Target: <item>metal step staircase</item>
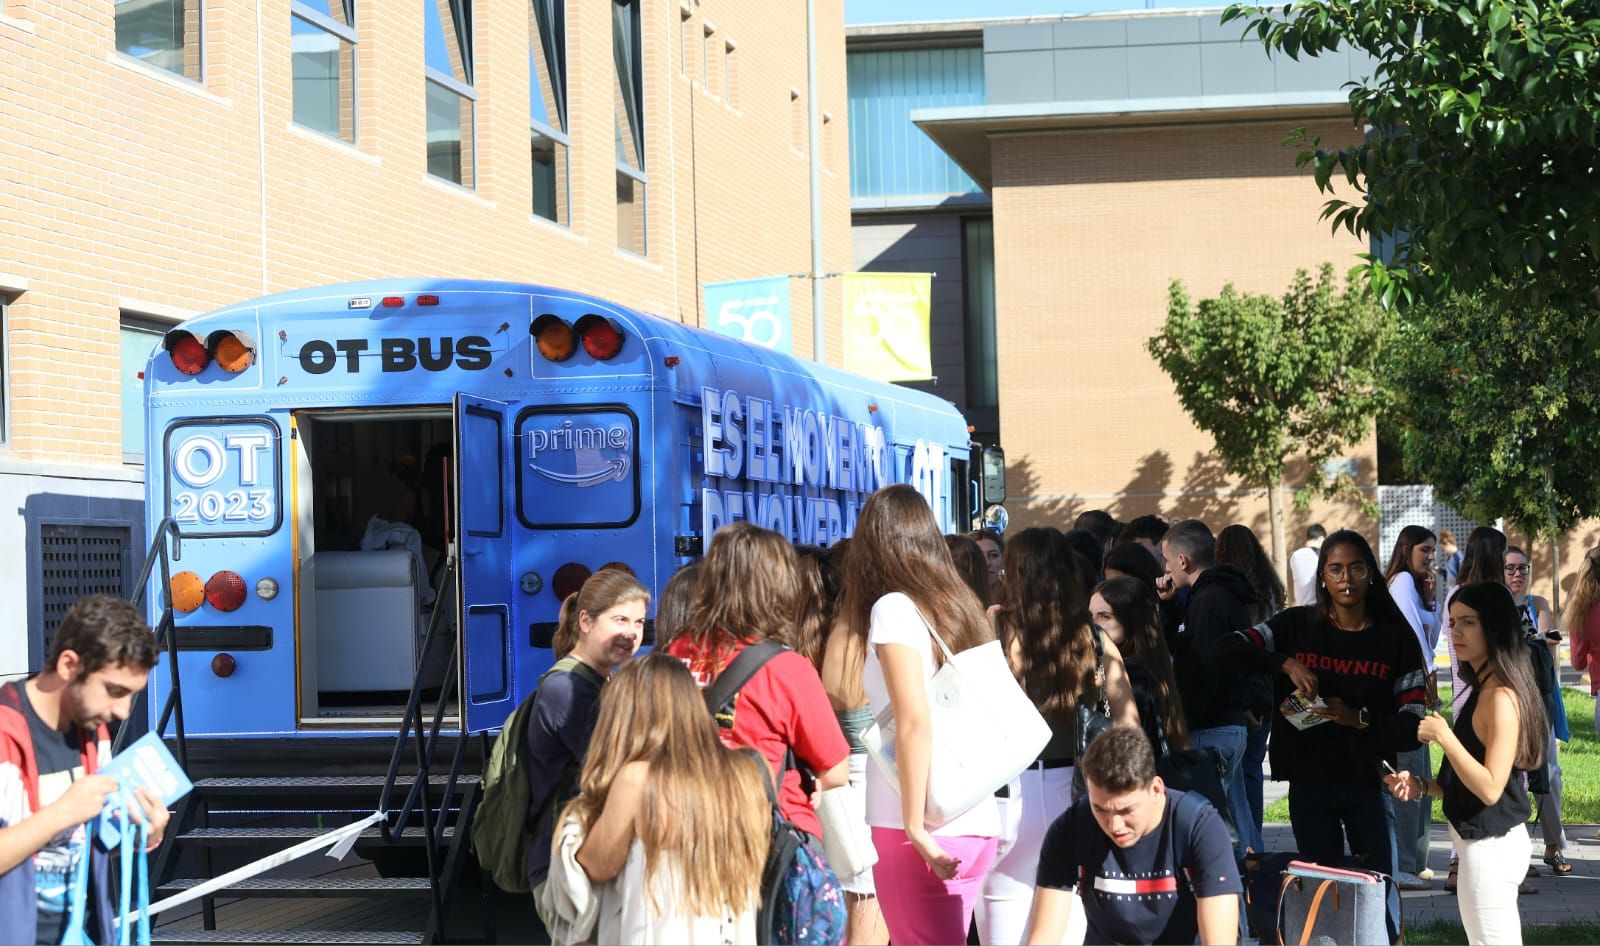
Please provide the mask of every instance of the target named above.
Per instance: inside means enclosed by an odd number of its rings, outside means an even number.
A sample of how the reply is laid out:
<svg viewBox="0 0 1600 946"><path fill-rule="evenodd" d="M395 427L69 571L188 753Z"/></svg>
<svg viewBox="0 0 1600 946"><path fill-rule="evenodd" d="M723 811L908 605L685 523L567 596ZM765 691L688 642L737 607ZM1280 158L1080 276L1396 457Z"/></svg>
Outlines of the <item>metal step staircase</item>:
<svg viewBox="0 0 1600 946"><path fill-rule="evenodd" d="M320 775L309 761L264 760L246 767L228 766L229 775L196 778L194 791L179 804L162 847L152 860L153 902L181 894L220 874L307 841L380 810L387 817L356 837L351 853L337 865L317 853L245 879L200 898L201 929L164 926L158 914L152 934L157 943L443 943L448 931L457 938L493 943L495 935L490 883L480 876L481 908L473 911L481 921L464 934L450 921L464 874L480 874L469 852L470 826L479 801L480 776L465 770L470 737L444 731L446 712L459 680L454 652L429 720L424 718L422 674L419 670L385 770L373 754L366 774ZM368 901L375 909L355 911L357 928L253 929L218 929L217 901L247 899ZM190 767L169 602L155 630L169 660L171 687L157 727L186 769ZM170 559L181 558L181 535L170 518L159 525L138 586L137 604L158 565L163 589L170 583ZM426 667L434 647L447 645L440 619L454 609L442 600L430 621L418 667ZM453 587L454 556L448 560L441 587ZM361 773L361 765L335 758L332 767ZM299 764L304 774L282 774L286 767Z"/></svg>

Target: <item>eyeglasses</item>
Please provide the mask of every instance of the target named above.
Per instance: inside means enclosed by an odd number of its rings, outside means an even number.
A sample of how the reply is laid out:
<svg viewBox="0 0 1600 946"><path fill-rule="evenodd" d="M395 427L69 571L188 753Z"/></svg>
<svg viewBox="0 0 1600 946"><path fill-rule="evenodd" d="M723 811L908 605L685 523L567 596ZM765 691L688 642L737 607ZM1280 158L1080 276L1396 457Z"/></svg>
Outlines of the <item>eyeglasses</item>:
<svg viewBox="0 0 1600 946"><path fill-rule="evenodd" d="M1504 569L1505 574L1513 574L1528 575L1531 571L1531 565L1526 563L1521 565L1511 564L1505 564Z"/></svg>
<svg viewBox="0 0 1600 946"><path fill-rule="evenodd" d="M1367 563L1358 561L1350 564L1348 568L1342 563L1327 564L1324 569L1326 575L1335 580L1343 580L1347 573L1351 579L1359 581L1369 577L1370 571Z"/></svg>

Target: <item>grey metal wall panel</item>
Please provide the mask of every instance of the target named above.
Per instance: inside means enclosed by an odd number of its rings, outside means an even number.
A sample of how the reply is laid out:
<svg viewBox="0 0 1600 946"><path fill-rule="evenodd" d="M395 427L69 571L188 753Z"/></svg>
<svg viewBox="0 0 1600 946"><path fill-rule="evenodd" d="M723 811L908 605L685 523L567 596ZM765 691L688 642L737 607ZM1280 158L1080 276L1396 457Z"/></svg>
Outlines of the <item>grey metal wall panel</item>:
<svg viewBox="0 0 1600 946"><path fill-rule="evenodd" d="M1201 22L1211 19L1197 16L1172 16L1168 17L1137 17L1126 20L1126 41L1128 46L1159 46L1177 44L1194 44L1201 41Z"/></svg>
<svg viewBox="0 0 1600 946"><path fill-rule="evenodd" d="M1059 54L1049 51L1028 51L985 55L985 104L1008 104L1049 101L1054 93L1054 59Z"/></svg>
<svg viewBox="0 0 1600 946"><path fill-rule="evenodd" d="M1232 44L1203 44L1201 48L1201 84L1197 92L1203 95L1238 95L1273 91L1276 79L1274 64L1261 47Z"/></svg>
<svg viewBox="0 0 1600 946"><path fill-rule="evenodd" d="M1000 24L986 28L984 34L984 52L1006 52L1036 50L1048 50L1055 47L1051 23L1028 23L1026 24Z"/></svg>
<svg viewBox="0 0 1600 946"><path fill-rule="evenodd" d="M1187 95L1201 83L1201 47L1197 44L1163 45L1131 46L1126 50L1128 96L1134 99L1175 97Z"/></svg>
<svg viewBox="0 0 1600 946"><path fill-rule="evenodd" d="M1128 50L1124 47L1116 48L1085 48L1057 50L1054 54L1054 101L1123 99L1129 96Z"/></svg>
<svg viewBox="0 0 1600 946"><path fill-rule="evenodd" d="M1221 23L1220 15L1193 16L1199 25L1200 41L1207 43L1219 42L1240 43L1245 34L1246 24L1242 21L1236 20L1226 24ZM1254 33L1251 32L1249 42L1255 43Z"/></svg>
<svg viewBox="0 0 1600 946"><path fill-rule="evenodd" d="M1324 54L1314 58L1302 57L1298 62L1281 55L1273 57L1276 90L1280 92L1338 90L1350 77L1350 58L1348 50L1333 54Z"/></svg>
<svg viewBox="0 0 1600 946"><path fill-rule="evenodd" d="M1121 47L1128 44L1127 19L1111 19L1093 18L1089 19L1065 19L1054 24L1054 47L1060 49L1072 48Z"/></svg>

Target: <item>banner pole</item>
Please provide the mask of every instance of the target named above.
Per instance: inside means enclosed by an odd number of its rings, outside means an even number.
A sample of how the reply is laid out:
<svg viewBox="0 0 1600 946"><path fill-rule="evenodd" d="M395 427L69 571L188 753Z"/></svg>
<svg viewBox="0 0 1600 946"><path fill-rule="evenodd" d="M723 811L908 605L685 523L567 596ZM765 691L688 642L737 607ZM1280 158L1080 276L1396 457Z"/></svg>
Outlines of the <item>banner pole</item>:
<svg viewBox="0 0 1600 946"><path fill-rule="evenodd" d="M815 0L806 0L807 69L808 100L810 196L811 264L809 278L811 292L813 339L813 361L825 364L824 303L822 290L823 268L823 249L820 152L820 104L818 100L818 77Z"/></svg>

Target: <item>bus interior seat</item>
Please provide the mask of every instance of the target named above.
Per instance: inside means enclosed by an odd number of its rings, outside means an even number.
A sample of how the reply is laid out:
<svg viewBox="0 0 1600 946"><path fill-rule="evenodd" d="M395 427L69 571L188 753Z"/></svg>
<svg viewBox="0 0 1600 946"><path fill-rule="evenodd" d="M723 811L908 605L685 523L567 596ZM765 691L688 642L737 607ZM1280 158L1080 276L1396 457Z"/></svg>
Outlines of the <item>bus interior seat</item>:
<svg viewBox="0 0 1600 946"><path fill-rule="evenodd" d="M317 680L321 692L409 691L413 683L424 626L421 619L422 589L415 556L404 548L367 551L321 551L315 554Z"/></svg>

